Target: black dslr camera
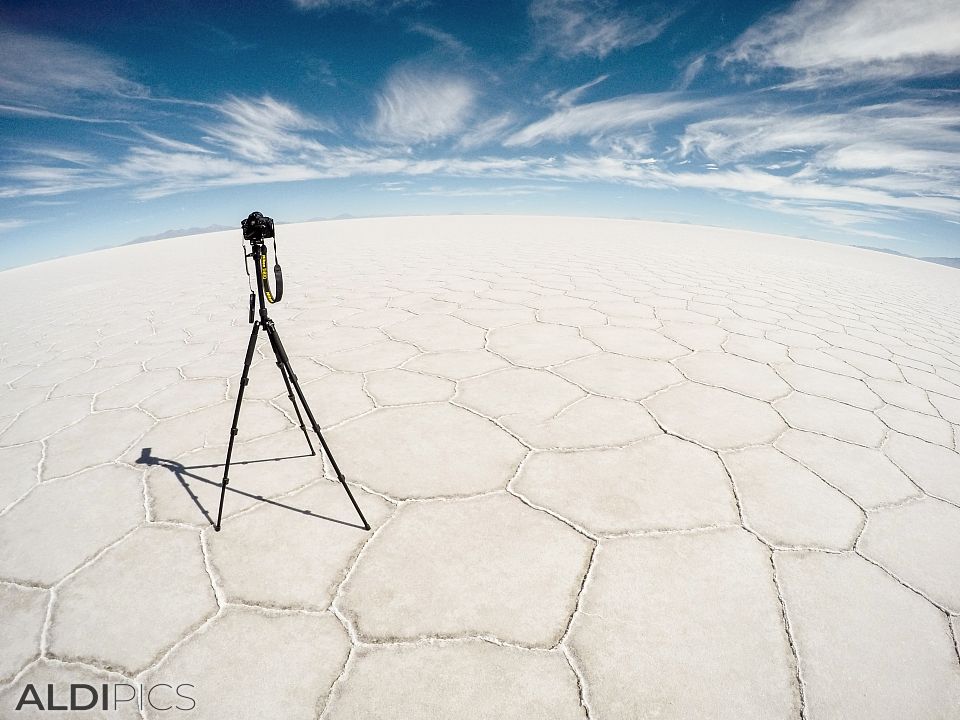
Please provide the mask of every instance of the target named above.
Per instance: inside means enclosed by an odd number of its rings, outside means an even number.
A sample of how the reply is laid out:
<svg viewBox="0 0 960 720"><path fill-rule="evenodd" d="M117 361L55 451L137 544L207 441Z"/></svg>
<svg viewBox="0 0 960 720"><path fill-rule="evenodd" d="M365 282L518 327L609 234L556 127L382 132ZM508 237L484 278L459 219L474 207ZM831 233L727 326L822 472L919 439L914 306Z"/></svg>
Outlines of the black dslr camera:
<svg viewBox="0 0 960 720"><path fill-rule="evenodd" d="M264 216L261 212L252 212L246 219L242 220L241 225L244 240L252 243L275 237L274 226L274 222L272 218Z"/></svg>

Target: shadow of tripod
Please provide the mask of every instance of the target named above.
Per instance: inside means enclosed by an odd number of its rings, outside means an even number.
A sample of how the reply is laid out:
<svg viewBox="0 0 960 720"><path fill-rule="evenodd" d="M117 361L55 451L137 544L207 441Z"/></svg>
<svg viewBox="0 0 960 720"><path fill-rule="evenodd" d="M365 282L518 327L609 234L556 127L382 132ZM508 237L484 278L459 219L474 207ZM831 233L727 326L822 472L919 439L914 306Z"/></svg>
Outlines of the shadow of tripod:
<svg viewBox="0 0 960 720"><path fill-rule="evenodd" d="M207 469L221 468L224 464L211 464L188 466L174 460L152 456L150 447L144 447L135 463L143 465L164 467L174 475L199 511L210 524L214 526L214 520L191 487L189 481L193 480L217 487L222 486L219 481L207 478L192 471ZM369 529L361 525L318 514L308 510L231 487L230 492L311 517L362 530ZM313 454L304 454L235 462L234 465L244 465L309 457Z"/></svg>

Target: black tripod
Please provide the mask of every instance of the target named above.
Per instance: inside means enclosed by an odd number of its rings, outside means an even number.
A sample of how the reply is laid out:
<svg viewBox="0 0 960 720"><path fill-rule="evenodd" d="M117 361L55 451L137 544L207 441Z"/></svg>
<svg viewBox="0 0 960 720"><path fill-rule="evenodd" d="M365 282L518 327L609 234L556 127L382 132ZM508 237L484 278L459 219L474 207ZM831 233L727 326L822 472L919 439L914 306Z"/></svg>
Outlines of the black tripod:
<svg viewBox="0 0 960 720"><path fill-rule="evenodd" d="M249 374L259 330L263 329L268 337L286 388L288 397L292 404L312 455L316 454L303 420L296 397L302 406L338 478L360 518L366 531L370 528L331 452L322 434L319 426L307 402L273 322L268 316L265 299L265 284L267 296L271 298L267 276L267 251L261 234L251 230L252 236L248 234L248 219L244 224L244 236L251 244L251 252L244 255L253 259L257 284L257 296L259 304L259 320L254 320L254 298L252 292L250 300L250 320L252 328L246 352L225 462L217 519L214 529L220 531L225 492L229 481L228 477L244 391L249 379ZM278 273L277 301L282 293L282 277ZM260 216L261 220L269 221L269 237L273 235L273 220Z"/></svg>

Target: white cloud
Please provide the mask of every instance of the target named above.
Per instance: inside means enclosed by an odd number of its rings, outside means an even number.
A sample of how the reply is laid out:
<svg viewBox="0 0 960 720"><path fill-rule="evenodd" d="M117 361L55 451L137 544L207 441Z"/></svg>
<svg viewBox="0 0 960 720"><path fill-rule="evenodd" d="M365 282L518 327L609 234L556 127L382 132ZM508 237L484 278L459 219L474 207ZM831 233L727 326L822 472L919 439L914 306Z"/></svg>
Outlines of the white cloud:
<svg viewBox="0 0 960 720"><path fill-rule="evenodd" d="M377 140L399 143L417 143L435 141L457 133L464 127L475 101L476 93L469 82L460 77L417 73L410 71L397 71L389 78L385 87L376 99L377 112L372 131Z"/></svg>
<svg viewBox="0 0 960 720"><path fill-rule="evenodd" d="M824 166L841 170L870 170L893 169L912 172L930 172L945 168L955 168L960 170L960 134L957 136L954 151L909 146L887 142L855 142L839 149L821 158Z"/></svg>
<svg viewBox="0 0 960 720"><path fill-rule="evenodd" d="M868 229L862 226L883 222L895 221L900 217L894 209L866 209L847 206L834 206L817 203L795 202L769 198L750 198L746 201L753 206L779 213L807 218L820 225L867 237L889 240L901 240L896 236Z"/></svg>
<svg viewBox="0 0 960 720"><path fill-rule="evenodd" d="M0 233L1 233L17 229L31 223L28 220L12 218L13 219L0 219Z"/></svg>
<svg viewBox="0 0 960 720"><path fill-rule="evenodd" d="M185 152L210 153L213 151L197 145L165 137L158 134L141 129L138 130L142 136L156 144L168 149Z"/></svg>
<svg viewBox="0 0 960 720"><path fill-rule="evenodd" d="M566 91L553 91L547 94L545 99L559 107L570 107L589 89L598 85L608 79L609 75L604 74L588 82Z"/></svg>
<svg viewBox="0 0 960 720"><path fill-rule="evenodd" d="M786 11L769 16L745 32L734 44L726 56L726 62L739 61L765 68L787 68L800 74L793 87L812 86L826 82L843 82L882 78L905 78L960 70L960 13L954 0L799 0Z"/></svg>
<svg viewBox="0 0 960 720"><path fill-rule="evenodd" d="M142 96L146 94L145 88L127 77L121 63L98 51L80 44L18 31L10 27L0 27L0 101L13 106L27 106L27 110L50 110L47 103L63 108L74 101L89 100L91 96Z"/></svg>
<svg viewBox="0 0 960 720"><path fill-rule="evenodd" d="M501 139L508 128L516 122L515 118L512 113L505 113L487 119L478 123L462 134L456 144L459 149L468 150L490 144Z"/></svg>
<svg viewBox="0 0 960 720"><path fill-rule="evenodd" d="M649 42L658 37L675 16L663 13L644 16L635 9L628 12L618 10L613 3L606 0L532 0L529 11L537 40L541 45L554 51L562 57L586 55L602 59L615 50L629 48Z"/></svg>
<svg viewBox="0 0 960 720"><path fill-rule="evenodd" d="M114 171L116 176L123 179L127 185L132 185L138 198L149 199L203 188L272 183L314 179L325 176L322 171L304 164L280 162L266 164L246 162L238 159L203 154L172 152L146 148L136 148Z"/></svg>
<svg viewBox="0 0 960 720"><path fill-rule="evenodd" d="M646 164L655 163L656 159L649 156L653 154L654 134L650 133L638 135L617 135L610 137L594 138L587 144L599 153L609 154L614 157L620 157Z"/></svg>
<svg viewBox="0 0 960 720"><path fill-rule="evenodd" d="M807 153L825 148L836 152L845 147L865 143L917 148L960 150L960 111L925 103L905 101L857 108L846 112L818 112L812 108L804 114L793 110L762 109L749 114L735 115L688 124L680 140L680 152L684 157L697 149L711 159L721 162L735 162L773 152L797 151Z"/></svg>
<svg viewBox="0 0 960 720"><path fill-rule="evenodd" d="M32 146L23 148L22 151L26 155L59 161L73 165L86 166L92 166L99 162L99 158L90 152L61 147L49 146L44 145L40 146Z"/></svg>
<svg viewBox="0 0 960 720"><path fill-rule="evenodd" d="M216 107L220 114L225 119L219 123L203 125L206 140L223 146L239 157L255 162L274 162L289 151L303 150L314 152L322 150L324 145L306 135L307 132L330 132L334 130L333 124L307 115L290 105L276 100L269 96L258 98L245 98L231 97Z"/></svg>
<svg viewBox="0 0 960 720"><path fill-rule="evenodd" d="M490 197L544 194L568 190L568 187L561 185L543 185L514 184L509 185L490 187L473 187L447 188L440 186L435 186L424 190L408 193L414 195L452 197Z"/></svg>
<svg viewBox="0 0 960 720"><path fill-rule="evenodd" d="M960 186L960 175L955 170L951 173L945 173L940 177L918 173L891 172L878 175L871 173L862 177L848 178L847 183L855 186L873 188L900 193L912 193L918 195L941 195L949 197L956 197Z"/></svg>
<svg viewBox="0 0 960 720"><path fill-rule="evenodd" d="M686 90L700 74L705 66L706 56L702 55L696 57L687 64L676 86L677 90Z"/></svg>
<svg viewBox="0 0 960 720"><path fill-rule="evenodd" d="M561 140L576 136L600 134L613 130L651 124L710 107L711 102L686 99L672 93L659 93L655 94L631 95L564 108L541 120L528 125L506 139L505 146L532 145L548 139Z"/></svg>
<svg viewBox="0 0 960 720"><path fill-rule="evenodd" d="M620 182L654 188L681 188L734 193L748 197L761 196L783 200L794 206L851 207L869 210L883 209L947 216L960 215L960 197L922 196L911 193L898 194L894 192L854 186L840 182L825 182L814 178L778 175L743 166L706 173L693 171L672 172L641 160L608 156L583 156L567 155L552 163L527 168L532 176L601 182Z"/></svg>
<svg viewBox="0 0 960 720"><path fill-rule="evenodd" d="M458 55L462 55L468 52L467 46L450 33L428 24L424 23L415 23L409 26L409 31L430 38L446 49Z"/></svg>
<svg viewBox="0 0 960 720"><path fill-rule="evenodd" d="M836 182L821 182L816 179L770 174L749 167L741 166L711 173L679 173L658 175L658 179L672 186L713 190L731 190L751 194L758 194L799 201L815 201L829 203L852 203L868 207L886 207L938 214L960 214L960 199L936 196L898 195L888 192L858 187Z"/></svg>
<svg viewBox="0 0 960 720"><path fill-rule="evenodd" d="M746 193L757 193L798 202L854 203L861 208L893 208L908 212L926 212L941 215L960 212L960 110L914 101L902 101L841 112L800 114L796 111L742 115L689 124L680 140L680 157L700 155L724 165L726 170L703 181L705 187L724 187ZM771 155L776 158L789 157L790 161L770 164L770 168L790 173L762 173L745 165L765 162ZM813 211L805 204L801 211L822 221L831 214L826 211ZM834 212L835 225L840 215Z"/></svg>
<svg viewBox="0 0 960 720"><path fill-rule="evenodd" d="M372 12L390 12L401 7L411 5L417 6L422 4L423 0L293 0L293 4L303 10L335 11L345 9Z"/></svg>
<svg viewBox="0 0 960 720"><path fill-rule="evenodd" d="M134 123L129 120L76 115L51 111L40 107L25 107L0 103L0 115L9 115L26 117L69 120L74 122L101 124L112 124L130 125Z"/></svg>
<svg viewBox="0 0 960 720"><path fill-rule="evenodd" d="M13 181L9 184L0 186L0 198L11 198L57 196L73 192L122 186L125 182L108 170L97 170L80 167L70 167L35 165L18 165L4 171L1 177L3 181Z"/></svg>

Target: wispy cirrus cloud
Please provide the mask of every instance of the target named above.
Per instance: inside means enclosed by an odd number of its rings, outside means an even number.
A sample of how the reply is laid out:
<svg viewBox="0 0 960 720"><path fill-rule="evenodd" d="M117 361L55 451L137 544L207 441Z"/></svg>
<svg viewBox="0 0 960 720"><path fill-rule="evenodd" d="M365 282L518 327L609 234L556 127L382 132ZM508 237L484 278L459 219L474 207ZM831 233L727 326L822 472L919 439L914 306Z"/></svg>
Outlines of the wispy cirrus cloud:
<svg viewBox="0 0 960 720"><path fill-rule="evenodd" d="M376 99L376 115L370 132L376 140L394 143L421 143L439 140L460 132L465 126L476 99L476 92L470 82L458 76L401 70L392 74Z"/></svg>
<svg viewBox="0 0 960 720"><path fill-rule="evenodd" d="M440 186L434 186L424 190L411 191L410 194L425 196L458 197L511 197L521 195L533 195L557 192L568 190L568 186L552 184L510 184L490 187L463 187L451 188Z"/></svg>
<svg viewBox="0 0 960 720"><path fill-rule="evenodd" d="M569 107L575 104L580 98L585 93L590 89L602 83L608 79L609 75L603 74L587 82L568 90L563 91L555 90L548 93L544 99L548 102L558 107Z"/></svg>
<svg viewBox="0 0 960 720"><path fill-rule="evenodd" d="M170 138L139 128L138 131L142 137L160 147L170 150L183 152L208 154L214 151L200 146L196 144Z"/></svg>
<svg viewBox="0 0 960 720"><path fill-rule="evenodd" d="M563 57L585 55L602 59L615 50L630 48L650 42L658 37L677 15L655 8L641 10L636 6L621 10L612 0L532 0L529 10L536 40L542 48L548 49Z"/></svg>
<svg viewBox="0 0 960 720"><path fill-rule="evenodd" d="M56 165L26 164L8 169L0 177L0 199L58 196L74 192L85 191L123 186L125 181L116 175L112 169L99 169Z"/></svg>
<svg viewBox="0 0 960 720"><path fill-rule="evenodd" d="M680 137L678 155L682 158L699 157L715 163L718 170L700 178L682 177L683 186L732 191L780 199L775 209L782 212L793 202L793 212L845 227L890 218L894 211L946 216L960 211L960 110L909 100L825 112L816 106L771 109L690 123Z"/></svg>
<svg viewBox="0 0 960 720"><path fill-rule="evenodd" d="M307 115L293 106L266 95L259 98L243 98L234 96L215 106L220 118L217 123L208 123L203 126L205 140L225 148L239 158L255 162L274 162L290 151L301 150L322 151L323 144L303 133L309 132L333 132L336 128L332 122Z"/></svg>
<svg viewBox="0 0 960 720"><path fill-rule="evenodd" d="M841 170L869 171L893 169L913 173L927 173L949 168L960 170L960 137L956 137L954 142L955 150L949 150L936 147L920 147L881 141L855 142L825 154L820 160L825 167Z"/></svg>
<svg viewBox="0 0 960 720"><path fill-rule="evenodd" d="M724 162L738 161L777 151L808 152L825 148L839 150L847 146L865 142L916 148L939 148L960 151L960 110L916 101L900 101L852 108L846 111L828 110L809 105L803 113L791 106L768 105L750 113L742 113L694 122L687 125L680 139L680 149L684 156L698 149L712 159Z"/></svg>
<svg viewBox="0 0 960 720"><path fill-rule="evenodd" d="M847 203L867 207L882 207L937 214L960 214L960 199L953 197L929 196L919 196L912 194L897 194L887 191L863 188L841 182L824 182L816 178L803 175L784 176L766 172L747 166L738 166L731 169L708 173L675 173L658 177L662 181L676 187L735 191L749 195L762 195L807 203L818 202L829 206Z"/></svg>
<svg viewBox="0 0 960 720"><path fill-rule="evenodd" d="M474 125L462 133L456 143L457 148L463 150L469 150L498 142L505 136L507 130L516 124L516 116L511 112L507 112L486 119Z"/></svg>
<svg viewBox="0 0 960 720"><path fill-rule="evenodd" d="M0 115L19 117L66 120L74 122L97 124L108 124L131 125L132 121L126 119L107 117L101 117L93 115L82 115L51 111L38 106L31 106L13 105L5 103L0 103Z"/></svg>
<svg viewBox="0 0 960 720"><path fill-rule="evenodd" d="M99 163L99 158L92 152L60 146L46 145L35 145L23 148L22 152L27 156L66 163L70 165L91 167Z"/></svg>
<svg viewBox="0 0 960 720"><path fill-rule="evenodd" d="M417 22L410 25L408 29L410 32L424 36L433 40L441 47L457 55L464 55L470 50L465 44L452 34L432 25L422 22Z"/></svg>
<svg viewBox="0 0 960 720"><path fill-rule="evenodd" d="M144 96L147 88L130 78L122 63L100 51L77 43L20 31L10 26L0 27L0 102L28 113L55 112L98 97L115 97Z"/></svg>
<svg viewBox="0 0 960 720"><path fill-rule="evenodd" d="M695 57L686 64L680 77L675 84L675 88L681 91L686 90L703 71L708 57L704 54Z"/></svg>
<svg viewBox="0 0 960 720"><path fill-rule="evenodd" d="M308 180L325 176L320 170L302 162L279 160L269 163L253 163L231 157L193 153L163 151L155 148L134 148L114 169L113 173L124 185L134 188L134 195L141 199L151 199L199 189Z"/></svg>
<svg viewBox="0 0 960 720"><path fill-rule="evenodd" d="M888 240L898 240L896 236L891 234L869 229L873 224L895 222L900 218L900 213L894 208L864 208L847 205L833 205L775 198L768 198L753 196L745 201L749 205L780 214L798 216L825 227L838 228L847 233L852 233L860 236Z"/></svg>
<svg viewBox="0 0 960 720"><path fill-rule="evenodd" d="M812 87L824 84L883 79L899 79L960 71L960 13L955 2L947 0L799 0L785 11L771 15L746 31L725 54L725 62L741 62L758 68L782 68L795 72L796 78L790 87Z"/></svg>
<svg viewBox="0 0 960 720"><path fill-rule="evenodd" d="M540 120L530 124L506 138L504 142L505 146L533 145L545 140L563 140L578 136L589 136L643 125L647 125L674 118L696 111L703 111L716 103L712 101L696 100L673 93L651 93L647 94L623 96L607 100L565 107Z"/></svg>
<svg viewBox="0 0 960 720"><path fill-rule="evenodd" d="M12 218L10 219L4 219L0 220L0 233L6 232L12 230L18 229L27 225L30 224L30 221L18 218Z"/></svg>
<svg viewBox="0 0 960 720"><path fill-rule="evenodd" d="M861 219L866 217L865 212L875 208L955 217L960 211L960 198L934 195L919 196L912 193L897 193L884 189L867 188L836 181L831 182L801 174L785 176L767 172L745 165L705 172L666 169L640 159L607 155L567 155L545 166L529 168L532 175L582 181L621 182L642 187L692 189L731 193L743 198L767 197L780 200L799 211L805 209L819 212L843 209L861 209Z"/></svg>
<svg viewBox="0 0 960 720"><path fill-rule="evenodd" d="M303 10L333 11L346 9L370 12L389 12L405 6L421 6L425 0L293 0L294 5Z"/></svg>

